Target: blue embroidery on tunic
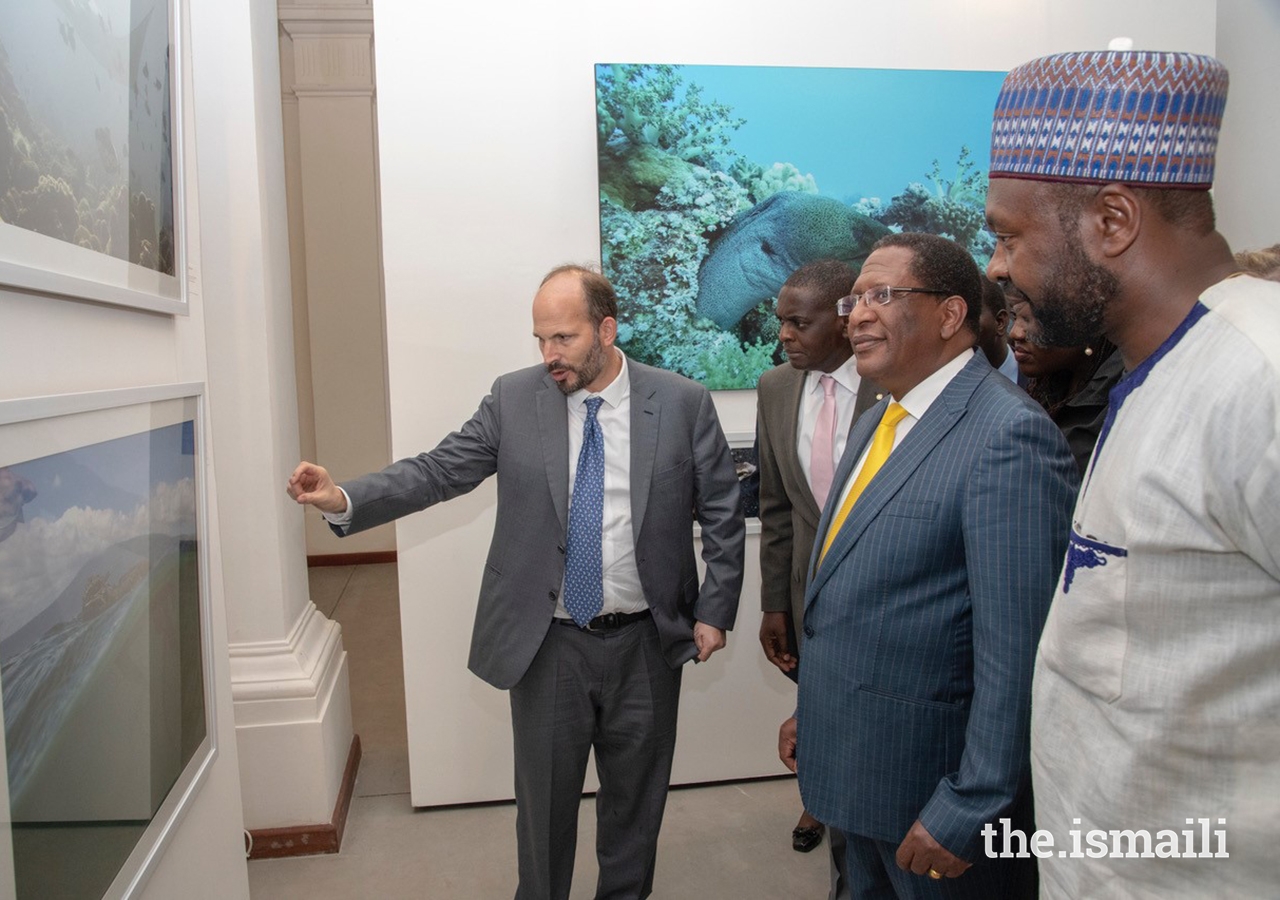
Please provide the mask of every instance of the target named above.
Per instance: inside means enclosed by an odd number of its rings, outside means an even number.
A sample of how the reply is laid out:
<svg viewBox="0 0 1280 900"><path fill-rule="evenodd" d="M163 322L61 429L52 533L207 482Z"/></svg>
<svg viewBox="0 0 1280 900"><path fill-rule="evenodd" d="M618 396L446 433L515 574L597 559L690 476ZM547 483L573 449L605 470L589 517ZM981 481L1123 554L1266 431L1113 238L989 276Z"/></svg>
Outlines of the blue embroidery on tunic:
<svg viewBox="0 0 1280 900"><path fill-rule="evenodd" d="M1106 566L1110 557L1122 558L1128 556L1128 550L1081 536L1072 528L1065 564L1063 579L1063 594L1069 593L1077 569L1083 568L1088 569Z"/></svg>

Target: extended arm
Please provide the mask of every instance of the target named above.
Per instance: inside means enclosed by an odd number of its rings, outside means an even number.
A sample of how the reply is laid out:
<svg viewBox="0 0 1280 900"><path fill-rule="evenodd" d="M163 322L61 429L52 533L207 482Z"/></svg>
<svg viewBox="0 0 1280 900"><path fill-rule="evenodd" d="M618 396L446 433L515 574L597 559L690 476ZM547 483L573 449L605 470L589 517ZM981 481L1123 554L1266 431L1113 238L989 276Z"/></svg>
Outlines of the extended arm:
<svg viewBox="0 0 1280 900"><path fill-rule="evenodd" d="M396 462L379 472L363 476L341 486L351 498L352 521L346 529L333 527L340 536L368 529L470 491L496 470L499 439L499 415L502 379L498 379L470 420L431 451ZM341 513L347 506L341 492L323 467L304 462L295 470L288 484L289 494L300 503L313 505L324 512Z"/></svg>

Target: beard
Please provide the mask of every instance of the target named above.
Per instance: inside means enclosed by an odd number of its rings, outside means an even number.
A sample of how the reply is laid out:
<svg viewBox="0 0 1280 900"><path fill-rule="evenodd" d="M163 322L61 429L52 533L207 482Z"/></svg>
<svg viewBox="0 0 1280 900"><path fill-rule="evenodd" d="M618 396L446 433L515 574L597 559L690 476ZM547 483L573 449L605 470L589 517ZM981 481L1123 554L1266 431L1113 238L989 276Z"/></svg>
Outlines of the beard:
<svg viewBox="0 0 1280 900"><path fill-rule="evenodd" d="M1038 344L1063 347L1085 346L1104 335L1106 309L1120 292L1120 283L1114 275L1088 258L1078 237L1072 230L1066 230L1064 249L1054 261L1039 297L1030 303L1039 327Z"/></svg>
<svg viewBox="0 0 1280 900"><path fill-rule="evenodd" d="M547 364L547 372L564 371L575 373L573 377L557 383L557 386L566 397L576 392L594 381L604 370L609 359L597 332L593 337L592 346L581 363L575 367L563 363Z"/></svg>

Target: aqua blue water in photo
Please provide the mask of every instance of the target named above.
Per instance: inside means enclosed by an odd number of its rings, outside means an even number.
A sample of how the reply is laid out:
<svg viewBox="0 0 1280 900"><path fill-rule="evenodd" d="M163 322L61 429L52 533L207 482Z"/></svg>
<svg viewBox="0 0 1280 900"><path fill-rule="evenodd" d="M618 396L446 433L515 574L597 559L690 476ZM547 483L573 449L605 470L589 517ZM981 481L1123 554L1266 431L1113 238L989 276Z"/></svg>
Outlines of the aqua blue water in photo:
<svg viewBox="0 0 1280 900"><path fill-rule="evenodd" d="M838 258L857 269L878 237L892 231L926 231L954 238L982 265L993 249L983 221L991 115L1003 72L616 64L596 66L602 264L620 294L619 343L631 357L685 374L713 389L751 389L763 370L783 361L772 309L780 285L799 265L817 258Z"/></svg>

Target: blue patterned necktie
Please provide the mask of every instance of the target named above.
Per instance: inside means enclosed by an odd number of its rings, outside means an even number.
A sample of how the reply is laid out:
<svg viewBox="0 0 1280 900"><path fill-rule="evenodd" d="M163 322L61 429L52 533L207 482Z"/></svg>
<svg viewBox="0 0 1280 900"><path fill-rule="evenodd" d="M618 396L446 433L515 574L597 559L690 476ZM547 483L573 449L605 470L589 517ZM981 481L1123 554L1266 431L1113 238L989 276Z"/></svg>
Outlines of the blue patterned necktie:
<svg viewBox="0 0 1280 900"><path fill-rule="evenodd" d="M604 443L597 415L603 400L599 396L585 400L587 411L584 424L582 444L577 464L569 517L566 557L564 605L578 626L584 626L601 612L603 597L602 572L602 529L604 482Z"/></svg>

